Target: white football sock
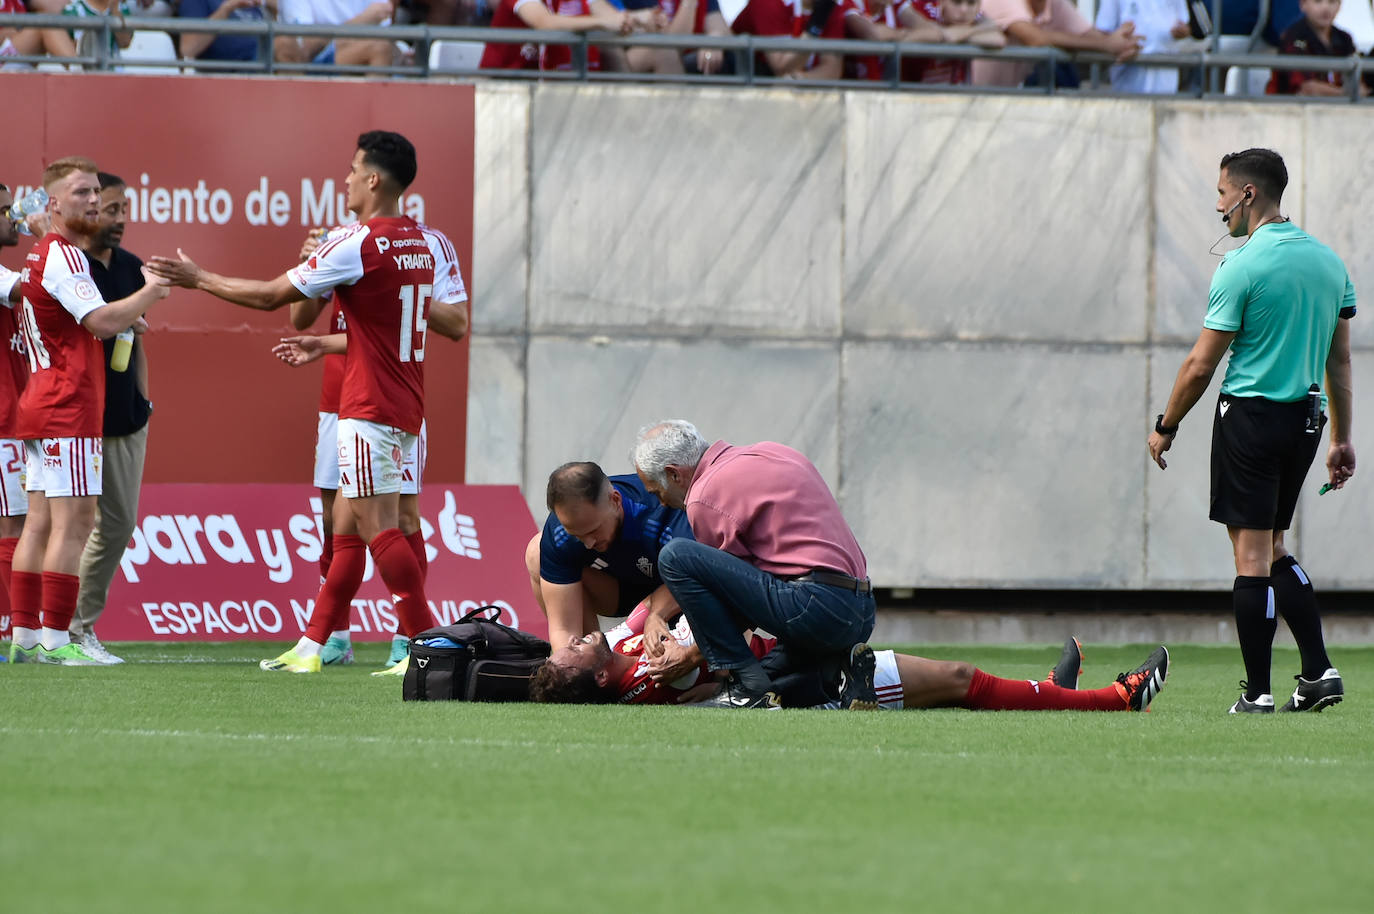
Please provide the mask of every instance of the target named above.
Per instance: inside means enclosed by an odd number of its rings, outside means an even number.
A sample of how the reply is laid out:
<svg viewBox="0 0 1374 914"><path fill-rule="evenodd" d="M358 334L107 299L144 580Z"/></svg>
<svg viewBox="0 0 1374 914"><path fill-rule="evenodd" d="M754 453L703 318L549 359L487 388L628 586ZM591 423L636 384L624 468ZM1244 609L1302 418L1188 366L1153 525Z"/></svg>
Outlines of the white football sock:
<svg viewBox="0 0 1374 914"><path fill-rule="evenodd" d="M67 628L57 629L45 627L42 629L41 642L43 647L49 651L54 651L70 643L70 636Z"/></svg>
<svg viewBox="0 0 1374 914"><path fill-rule="evenodd" d="M12 638L15 644L26 650L30 650L39 644L40 640L40 634L39 630L15 626L12 631Z"/></svg>
<svg viewBox="0 0 1374 914"><path fill-rule="evenodd" d="M351 629L344 629L344 630L332 632L330 636L331 638L342 639L343 641L351 643Z"/></svg>
<svg viewBox="0 0 1374 914"><path fill-rule="evenodd" d="M295 646L294 651L299 657L304 658L319 656L322 650L322 645L306 637L302 637Z"/></svg>

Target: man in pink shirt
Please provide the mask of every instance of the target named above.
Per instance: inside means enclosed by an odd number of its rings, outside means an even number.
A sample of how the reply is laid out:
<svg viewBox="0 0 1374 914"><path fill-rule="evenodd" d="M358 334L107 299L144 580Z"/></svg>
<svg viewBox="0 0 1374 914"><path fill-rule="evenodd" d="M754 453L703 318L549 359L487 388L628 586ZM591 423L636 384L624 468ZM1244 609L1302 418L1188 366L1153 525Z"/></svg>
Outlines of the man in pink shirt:
<svg viewBox="0 0 1374 914"><path fill-rule="evenodd" d="M1099 31L1081 14L1071 0L983 0L981 11L1006 33L1009 46L1056 47L1068 51L1087 50L1113 54L1119 64L1138 55L1141 39L1134 34L1134 24L1128 20L1111 33ZM1020 86L1034 69L1034 64L1026 62L978 59L973 62L973 82L978 85Z"/></svg>
<svg viewBox="0 0 1374 914"><path fill-rule="evenodd" d="M777 708L772 676L837 664L842 668L842 706L857 710L875 710L874 654L865 642L873 630L876 609L864 555L823 478L807 458L791 448L771 442L736 447L720 440L709 446L690 422L669 419L642 430L633 452L636 469L647 490L669 507L685 508L696 541L674 539L659 554L659 574L686 615L710 669L731 671L726 686L709 705L736 708ZM646 651L658 659L656 678L672 679L679 675L665 618L651 617L645 624ZM755 658L742 632L760 627L779 638L765 665Z"/></svg>

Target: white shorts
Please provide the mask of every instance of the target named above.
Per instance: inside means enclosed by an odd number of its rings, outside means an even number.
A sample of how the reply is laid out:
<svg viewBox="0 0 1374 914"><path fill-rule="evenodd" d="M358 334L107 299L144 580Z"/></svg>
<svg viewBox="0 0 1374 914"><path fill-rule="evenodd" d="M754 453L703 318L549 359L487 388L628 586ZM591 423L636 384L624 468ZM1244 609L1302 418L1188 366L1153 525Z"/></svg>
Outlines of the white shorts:
<svg viewBox="0 0 1374 914"><path fill-rule="evenodd" d="M319 412L318 416L314 474L313 481L316 489L335 490L339 488L339 454L337 445L338 417L335 412Z"/></svg>
<svg viewBox="0 0 1374 914"><path fill-rule="evenodd" d="M69 438L47 438L25 441L26 465L26 492L42 492L48 497L62 497L99 496L102 492L102 437L73 437Z"/></svg>
<svg viewBox="0 0 1374 914"><path fill-rule="evenodd" d="M900 710L904 708L904 692L897 666L895 652L891 650L875 651L876 660L874 682L880 710ZM839 702L832 702L819 706L826 709L839 709Z"/></svg>
<svg viewBox="0 0 1374 914"><path fill-rule="evenodd" d="M16 439L0 439L0 516L13 517L26 515L28 510L28 498L25 490L26 470L26 459L24 442Z"/></svg>
<svg viewBox="0 0 1374 914"><path fill-rule="evenodd" d="M425 459L425 429L422 424L421 435L411 434L400 429L360 419L340 419L338 423L337 446L339 473L339 491L346 499L393 493L418 495Z"/></svg>

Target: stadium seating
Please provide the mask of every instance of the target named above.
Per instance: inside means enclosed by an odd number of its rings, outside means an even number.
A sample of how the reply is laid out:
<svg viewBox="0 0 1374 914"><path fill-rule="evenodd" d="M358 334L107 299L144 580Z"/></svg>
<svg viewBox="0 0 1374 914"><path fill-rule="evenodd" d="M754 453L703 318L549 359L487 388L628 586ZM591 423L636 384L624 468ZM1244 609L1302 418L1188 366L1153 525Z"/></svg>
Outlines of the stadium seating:
<svg viewBox="0 0 1374 914"><path fill-rule="evenodd" d="M167 32L139 30L134 32L129 46L121 51L121 58L127 61L167 61L170 65L153 65L121 66L116 69L120 72L148 74L163 74L180 72L177 53L172 38Z"/></svg>
<svg viewBox="0 0 1374 914"><path fill-rule="evenodd" d="M485 47L485 43L468 41L451 41L439 40L431 43L429 53L429 65L431 69L477 69Z"/></svg>

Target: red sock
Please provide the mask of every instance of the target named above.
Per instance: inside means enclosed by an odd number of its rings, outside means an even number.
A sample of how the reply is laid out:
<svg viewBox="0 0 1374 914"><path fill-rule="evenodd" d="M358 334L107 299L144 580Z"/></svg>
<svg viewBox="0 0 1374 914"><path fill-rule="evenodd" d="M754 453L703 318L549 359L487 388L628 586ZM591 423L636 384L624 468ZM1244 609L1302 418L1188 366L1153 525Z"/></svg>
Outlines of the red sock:
<svg viewBox="0 0 1374 914"><path fill-rule="evenodd" d="M43 627L62 632L68 631L72 617L75 613L80 581L78 576L52 572L43 572L41 576L42 597L41 598Z"/></svg>
<svg viewBox="0 0 1374 914"><path fill-rule="evenodd" d="M14 570L11 575L10 590L13 613L12 623L14 627L23 627L37 631L40 627L40 611L43 579L41 573L25 572Z"/></svg>
<svg viewBox="0 0 1374 914"><path fill-rule="evenodd" d="M18 537L0 538L0 581L6 593L9 591L13 557L18 541Z"/></svg>
<svg viewBox="0 0 1374 914"><path fill-rule="evenodd" d="M400 634L411 637L433 626L424 591L424 577L408 542L397 528L381 531L371 542L369 548L381 577L394 598Z"/></svg>
<svg viewBox="0 0 1374 914"><path fill-rule="evenodd" d="M975 669L970 687L963 703L964 708L982 710L1068 710L1091 711L1128 711L1127 703L1115 685L1095 690L1074 690L1061 688L1050 683L1002 679Z"/></svg>
<svg viewBox="0 0 1374 914"><path fill-rule="evenodd" d="M11 611L11 603L9 593L13 554L18 538L0 538L0 637L4 637L9 632Z"/></svg>
<svg viewBox="0 0 1374 914"><path fill-rule="evenodd" d="M428 562L426 549L423 532L418 530L405 537L405 538L415 556L420 568L422 576L427 580L427 574Z"/></svg>
<svg viewBox="0 0 1374 914"><path fill-rule="evenodd" d="M334 552L334 538L332 534L324 538L321 549L321 555L319 561L320 574L322 583L327 580Z"/></svg>
<svg viewBox="0 0 1374 914"><path fill-rule="evenodd" d="M361 586L366 564L365 544L359 536L335 534L333 538L331 554L333 558L326 578L320 589L306 634L310 640L324 645L332 632L347 628L351 603Z"/></svg>

